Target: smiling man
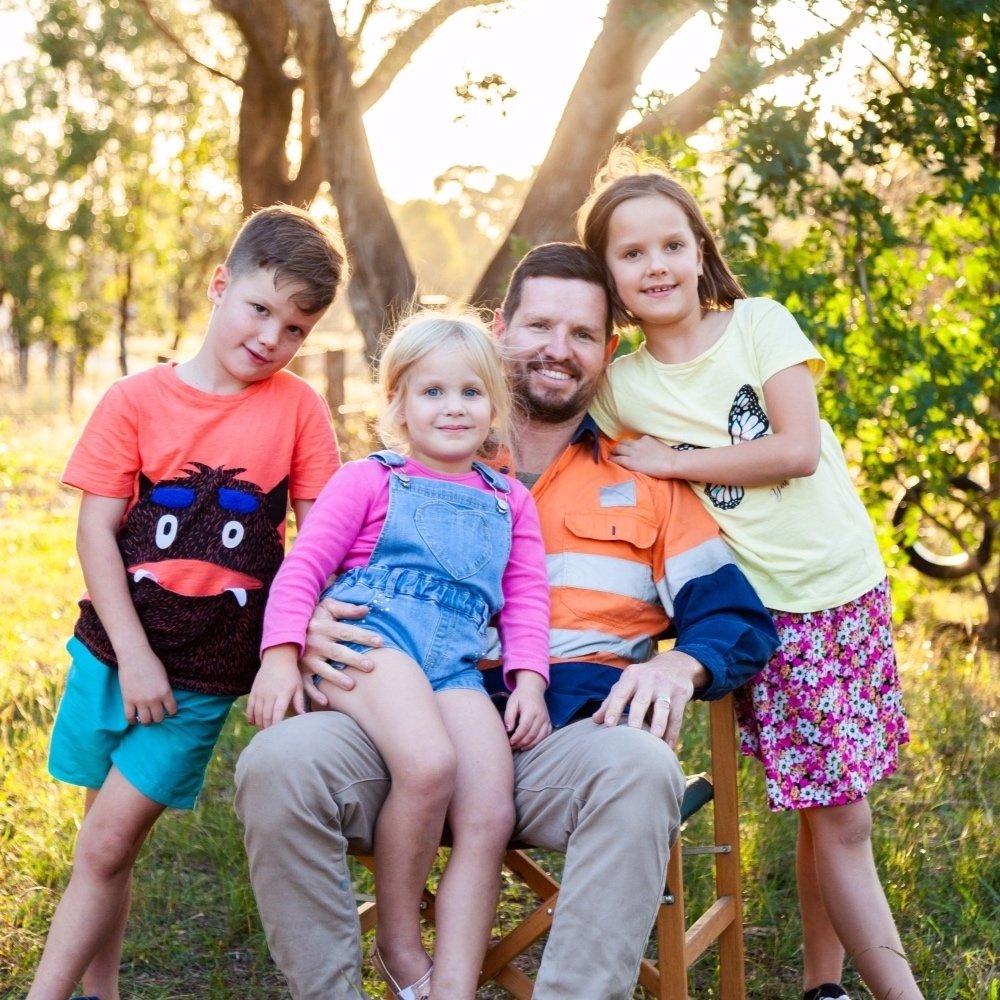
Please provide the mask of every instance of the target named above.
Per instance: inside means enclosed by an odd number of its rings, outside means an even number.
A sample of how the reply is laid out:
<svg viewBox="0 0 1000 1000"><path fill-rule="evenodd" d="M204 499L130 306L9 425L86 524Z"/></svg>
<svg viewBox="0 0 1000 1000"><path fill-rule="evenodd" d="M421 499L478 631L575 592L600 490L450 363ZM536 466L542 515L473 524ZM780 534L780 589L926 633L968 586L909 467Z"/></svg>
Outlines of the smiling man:
<svg viewBox="0 0 1000 1000"><path fill-rule="evenodd" d="M686 485L630 473L610 460L612 442L602 436L586 411L615 346L608 298L599 266L576 244L547 244L530 251L516 268L494 326L519 406L512 452L502 460L532 491L540 516L552 596L548 706L556 731L533 749L515 752L516 840L566 854L560 901L538 972L534 1000L622 1000L631 996L643 951L657 911L669 846L677 838L684 777L674 750L688 700L720 697L759 672L778 643L771 619L740 572L712 521ZM298 716L256 735L237 766L237 810L244 824L251 877L272 954L297 1000L347 1000L361 995L360 932L346 854L371 853L373 824L389 787L388 772L366 735L345 715L327 711ZM364 613L343 605L317 609L302 669L350 689L353 670L371 666L339 641L366 641L364 630L346 620ZM498 668L485 664L487 685L501 701L506 693ZM672 624L677 636L673 649L658 653L657 639ZM328 658L348 664L342 672L327 665Z"/></svg>

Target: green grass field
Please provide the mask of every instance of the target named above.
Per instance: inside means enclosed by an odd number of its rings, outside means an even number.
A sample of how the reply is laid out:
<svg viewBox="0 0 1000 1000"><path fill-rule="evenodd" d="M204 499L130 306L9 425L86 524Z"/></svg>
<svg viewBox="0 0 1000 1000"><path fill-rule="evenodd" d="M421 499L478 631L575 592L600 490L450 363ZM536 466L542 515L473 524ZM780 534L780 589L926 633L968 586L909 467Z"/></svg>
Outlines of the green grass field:
<svg viewBox="0 0 1000 1000"><path fill-rule="evenodd" d="M913 964L928 1000L1000 1000L1000 857L997 810L1000 806L1000 678L997 658L973 647L965 628L937 621L943 599L950 619L969 614L976 601L953 591L928 596L916 591L913 620L903 623L898 640L913 736L898 773L874 791L875 843L882 876ZM76 498L56 481L77 432L70 420L12 405L5 387L6 415L0 410L0 544L2 551L0 645L0 997L24 997L60 892L68 879L82 801L81 790L57 784L45 772L47 738L66 666L65 646L83 584L74 550ZM236 755L251 735L239 702L213 759L205 792L194 812L165 815L136 865L135 899L122 970L123 997L160 1000L288 997L280 976L269 960L248 881L239 828L231 808L231 776ZM768 814L756 765L743 762L743 848L748 997L773 1000L799 997L799 930L792 873L794 819ZM684 754L693 771L704 768L701 712L696 713L686 733ZM716 997L709 957L693 978L693 997ZM707 890L698 857L688 861L688 895L704 896ZM504 898L500 919L506 919L520 904L513 893ZM854 974L846 982L864 995ZM698 818L687 836L697 839Z"/></svg>

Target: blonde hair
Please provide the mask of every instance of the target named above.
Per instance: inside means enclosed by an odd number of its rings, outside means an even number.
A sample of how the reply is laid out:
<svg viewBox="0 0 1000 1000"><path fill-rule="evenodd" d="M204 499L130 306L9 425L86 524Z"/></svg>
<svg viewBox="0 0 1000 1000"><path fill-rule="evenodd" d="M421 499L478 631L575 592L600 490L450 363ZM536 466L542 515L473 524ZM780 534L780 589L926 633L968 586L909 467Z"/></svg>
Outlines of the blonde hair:
<svg viewBox="0 0 1000 1000"><path fill-rule="evenodd" d="M578 211L578 232L581 242L600 261L609 288L615 322L622 326L639 325L638 320L624 306L607 266L606 253L611 218L618 205L635 198L661 195L674 201L684 212L695 238L702 246L703 272L698 281L699 300L706 309L725 309L731 307L735 300L747 297L745 291L725 260L709 226L695 199L682 185L668 175L665 163L649 155L639 153L621 143L612 149L606 162L595 177L591 193Z"/></svg>
<svg viewBox="0 0 1000 1000"><path fill-rule="evenodd" d="M444 346L461 353L471 368L482 381L492 408L491 432L480 449L481 456L490 457L502 447L509 446L512 402L500 355L493 337L479 316L470 310L444 312L433 310L422 310L412 315L399 326L383 348L378 365L378 383L385 405L378 422L379 433L386 446L404 452L409 452L410 442L402 418L402 409L407 377L412 367L433 351Z"/></svg>

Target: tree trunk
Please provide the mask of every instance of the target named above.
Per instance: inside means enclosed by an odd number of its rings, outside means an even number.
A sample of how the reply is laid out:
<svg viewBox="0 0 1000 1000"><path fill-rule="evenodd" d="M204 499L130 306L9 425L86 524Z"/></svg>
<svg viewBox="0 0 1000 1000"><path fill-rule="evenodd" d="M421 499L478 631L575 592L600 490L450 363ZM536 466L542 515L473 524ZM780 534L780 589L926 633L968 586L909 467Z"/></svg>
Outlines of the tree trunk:
<svg viewBox="0 0 1000 1000"><path fill-rule="evenodd" d="M296 85L283 70L288 34L288 13L283 3L258 3L251 0L213 0L214 6L234 20L248 48L241 83L242 94L239 117L238 168L244 211L247 215L256 208L289 200L289 166L286 145L293 109L293 95Z"/></svg>
<svg viewBox="0 0 1000 1000"><path fill-rule="evenodd" d="M306 85L317 97L323 175L329 179L341 227L352 263L353 275L349 287L350 301L356 322L363 333L369 357L376 358L382 332L413 306L416 288L413 272L378 182L346 53L326 0L288 0L299 46L297 51L306 79Z"/></svg>
<svg viewBox="0 0 1000 1000"><path fill-rule="evenodd" d="M128 373L127 354L127 340L130 316L132 285L132 262L130 258L126 258L124 262L124 271L122 277L123 282L119 302L119 328L118 332L119 350L119 364L120 374L125 377Z"/></svg>
<svg viewBox="0 0 1000 1000"><path fill-rule="evenodd" d="M71 412L75 402L78 356L78 348L72 347L67 353L67 380L66 384L67 396L67 404L69 412Z"/></svg>
<svg viewBox="0 0 1000 1000"><path fill-rule="evenodd" d="M29 382L29 366L30 346L26 343L18 341L17 348L18 385L21 390L27 389Z"/></svg>
<svg viewBox="0 0 1000 1000"><path fill-rule="evenodd" d="M574 216L590 189L592 179L616 139L621 118L631 102L646 65L681 23L702 7L697 1L674 5L650 4L644 0L610 0L602 29L574 87L550 147L507 239L498 251L479 282L472 301L491 308L499 304L503 289L517 259L512 242L523 241L530 245L574 238Z"/></svg>

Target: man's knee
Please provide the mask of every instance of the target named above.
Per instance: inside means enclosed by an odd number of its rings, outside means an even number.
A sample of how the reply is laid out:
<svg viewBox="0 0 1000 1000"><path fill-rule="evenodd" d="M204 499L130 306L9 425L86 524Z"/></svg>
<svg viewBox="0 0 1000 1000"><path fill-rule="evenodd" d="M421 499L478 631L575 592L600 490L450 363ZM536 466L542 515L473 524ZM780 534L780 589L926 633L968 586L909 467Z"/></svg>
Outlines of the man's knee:
<svg viewBox="0 0 1000 1000"><path fill-rule="evenodd" d="M676 835L680 819L680 803L684 787L684 776L673 749L646 731L620 726L608 729L585 721L576 723L553 734L536 749L517 756L515 763L515 781L519 820L515 837L553 849L564 850L566 830L577 830L585 816L593 823L599 816L601 827L630 831L629 841L640 839L665 843Z"/></svg>
<svg viewBox="0 0 1000 1000"><path fill-rule="evenodd" d="M603 731L599 740L591 740L589 753L595 784L617 793L617 797L630 795L646 797L648 803L680 799L684 789L684 775L676 754L667 744L646 731L621 725Z"/></svg>
<svg viewBox="0 0 1000 1000"><path fill-rule="evenodd" d="M256 734L238 758L235 773L236 794L235 803L237 813L244 825L258 828L270 824L279 828L292 815L329 812L345 789L368 786L371 794L375 794L374 786L386 777L385 767L374 747L352 719L339 713L323 712L291 718Z"/></svg>

